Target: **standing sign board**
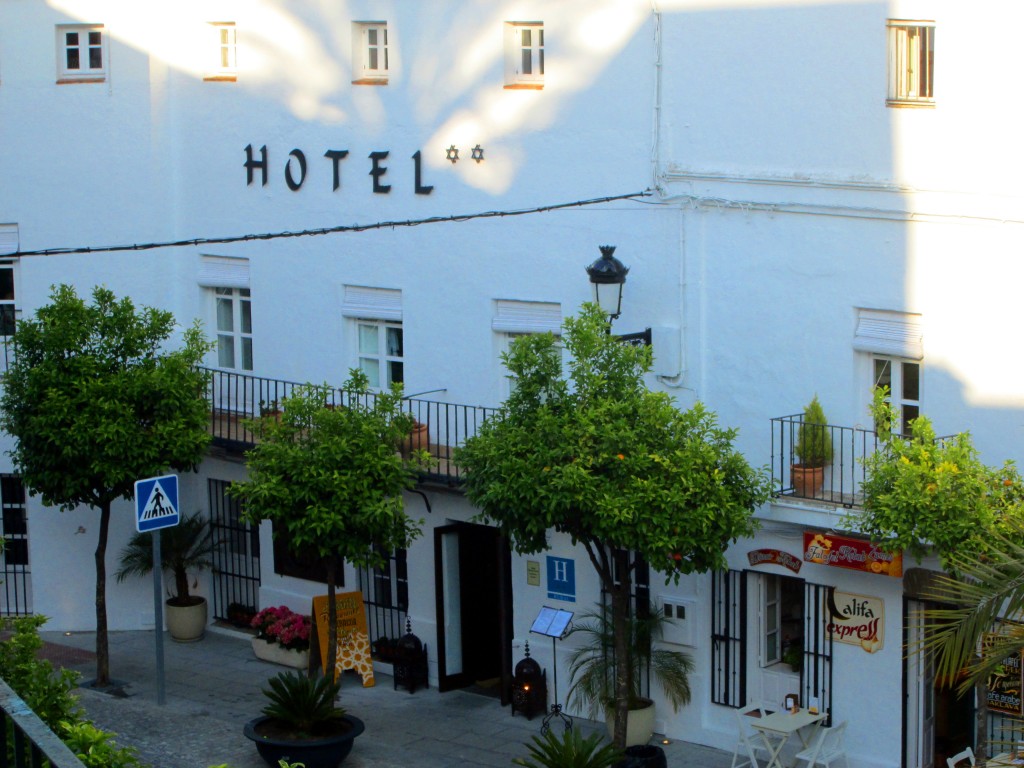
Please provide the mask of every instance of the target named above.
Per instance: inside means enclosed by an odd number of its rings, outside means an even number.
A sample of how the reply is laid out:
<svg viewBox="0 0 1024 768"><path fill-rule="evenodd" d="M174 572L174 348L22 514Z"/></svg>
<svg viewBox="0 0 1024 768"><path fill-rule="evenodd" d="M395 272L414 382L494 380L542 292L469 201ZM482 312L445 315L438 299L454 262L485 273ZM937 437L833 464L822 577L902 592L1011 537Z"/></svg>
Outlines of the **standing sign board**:
<svg viewBox="0 0 1024 768"><path fill-rule="evenodd" d="M340 672L351 668L361 675L364 687L373 687L375 683L365 608L361 591L336 593L337 639L337 654L334 665L333 679L337 680ZM312 660L319 658L326 677L329 668L327 660L329 627L328 595L313 596L312 605L314 627L310 636L311 646L310 655Z"/></svg>
<svg viewBox="0 0 1024 768"><path fill-rule="evenodd" d="M178 479L176 475L169 475L135 481L136 527L138 532L146 532L168 527L176 526L179 522Z"/></svg>

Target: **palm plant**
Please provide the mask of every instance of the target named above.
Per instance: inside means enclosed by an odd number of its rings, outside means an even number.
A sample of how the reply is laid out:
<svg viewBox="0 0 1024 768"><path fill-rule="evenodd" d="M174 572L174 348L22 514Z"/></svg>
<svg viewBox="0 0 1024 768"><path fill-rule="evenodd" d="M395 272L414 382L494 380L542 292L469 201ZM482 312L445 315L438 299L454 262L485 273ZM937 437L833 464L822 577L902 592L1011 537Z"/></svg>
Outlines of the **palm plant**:
<svg viewBox="0 0 1024 768"><path fill-rule="evenodd" d="M190 515L183 515L178 525L161 529L161 557L163 569L173 573L174 595L168 602L173 605L188 605L194 602L189 589L189 573L201 571L211 566L211 555L215 546L211 528L198 511ZM119 583L131 576L145 576L153 571L153 554L152 539L150 533L135 533L120 553L120 567L115 575Z"/></svg>
<svg viewBox="0 0 1024 768"><path fill-rule="evenodd" d="M655 642L661 638L664 626L669 621L659 606L651 605L643 616L636 612L627 618L628 656L623 662L629 682L629 709L636 709L648 705L651 701L640 692L645 670L649 669L651 678L658 682L675 710L689 703L691 696L689 677L695 668L691 656L684 652L654 647ZM570 657L570 689L567 696L567 702L577 701L588 708L593 717L615 706L616 666L614 655L614 630L610 608L600 607L597 611L585 613L569 634L583 637L583 644L575 649Z"/></svg>
<svg viewBox="0 0 1024 768"><path fill-rule="evenodd" d="M298 734L313 736L334 723L343 719L345 710L335 704L341 685L327 677L311 678L298 672L279 673L268 681L270 688L261 689L270 702L262 710L263 714L280 722Z"/></svg>
<svg viewBox="0 0 1024 768"><path fill-rule="evenodd" d="M954 556L949 567L958 576L938 575L927 597L948 607L929 608L924 614L929 627L920 647L912 650L935 655L937 677L958 681L959 693L965 693L978 683L982 683L1010 657L1024 648L1024 585L1024 522L1008 523L1008 533L990 533L989 545L982 556Z"/></svg>
<svg viewBox="0 0 1024 768"><path fill-rule="evenodd" d="M623 752L611 744L601 744L603 738L596 732L585 738L581 734L578 729L567 729L560 738L551 729L542 735L534 735L532 744L528 746L530 756L526 758L514 758L513 764L530 768L610 768L623 760Z"/></svg>

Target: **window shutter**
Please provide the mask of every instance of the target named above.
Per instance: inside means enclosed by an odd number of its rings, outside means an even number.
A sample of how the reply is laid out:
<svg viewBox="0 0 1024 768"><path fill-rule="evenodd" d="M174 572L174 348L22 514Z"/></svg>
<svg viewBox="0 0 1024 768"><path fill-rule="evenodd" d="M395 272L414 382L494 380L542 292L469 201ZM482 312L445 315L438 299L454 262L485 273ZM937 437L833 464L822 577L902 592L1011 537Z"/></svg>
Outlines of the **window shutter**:
<svg viewBox="0 0 1024 768"><path fill-rule="evenodd" d="M401 290L345 285L342 306L342 315L346 317L396 321L403 321Z"/></svg>
<svg viewBox="0 0 1024 768"><path fill-rule="evenodd" d="M561 310L559 303L550 303L498 300L496 304L496 312L492 322L492 330L509 333L536 333L551 332L560 335L562 322Z"/></svg>
<svg viewBox="0 0 1024 768"><path fill-rule="evenodd" d="M805 707L812 697L818 699L820 712L827 715L826 725L832 726L831 710L833 642L832 622L830 616L830 607L834 605L834 587L830 586L805 582L804 603L804 622L805 632L801 678L800 704Z"/></svg>
<svg viewBox="0 0 1024 768"><path fill-rule="evenodd" d="M855 350L916 360L923 359L923 324L922 315L890 311L859 309L857 326L853 345Z"/></svg>
<svg viewBox="0 0 1024 768"><path fill-rule="evenodd" d="M227 257L219 257L203 256L200 263L198 279L198 284L203 287L212 288L233 288L246 289L250 288L250 264L248 259Z"/></svg>
<svg viewBox="0 0 1024 768"><path fill-rule="evenodd" d="M711 697L712 703L738 708L746 704L747 619L746 612L747 598L745 572L736 570L712 571L711 607L712 613L711 621L712 633Z"/></svg>
<svg viewBox="0 0 1024 768"><path fill-rule="evenodd" d="M19 249L19 232L17 224L4 224L0 226L0 255L9 255L16 254Z"/></svg>

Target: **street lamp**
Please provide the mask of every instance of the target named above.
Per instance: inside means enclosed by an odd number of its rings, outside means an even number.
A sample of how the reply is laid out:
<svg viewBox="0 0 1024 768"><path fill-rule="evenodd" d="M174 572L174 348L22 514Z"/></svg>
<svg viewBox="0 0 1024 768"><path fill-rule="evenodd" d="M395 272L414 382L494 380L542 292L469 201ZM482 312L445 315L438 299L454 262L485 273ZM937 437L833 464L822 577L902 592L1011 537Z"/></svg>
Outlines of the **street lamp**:
<svg viewBox="0 0 1024 768"><path fill-rule="evenodd" d="M629 268L623 265L621 261L614 257L615 246L606 245L599 246L602 256L586 268L590 281L593 286L595 301L609 319L609 323L618 318L621 312L622 289L625 283Z"/></svg>
<svg viewBox="0 0 1024 768"><path fill-rule="evenodd" d="M629 269L618 259L614 256L615 246L606 245L599 246L602 256L586 268L589 278L594 290L594 300L608 318L610 334L611 322L618 318L621 313L622 292ZM651 345L651 328L641 332L617 335L616 338L625 343Z"/></svg>

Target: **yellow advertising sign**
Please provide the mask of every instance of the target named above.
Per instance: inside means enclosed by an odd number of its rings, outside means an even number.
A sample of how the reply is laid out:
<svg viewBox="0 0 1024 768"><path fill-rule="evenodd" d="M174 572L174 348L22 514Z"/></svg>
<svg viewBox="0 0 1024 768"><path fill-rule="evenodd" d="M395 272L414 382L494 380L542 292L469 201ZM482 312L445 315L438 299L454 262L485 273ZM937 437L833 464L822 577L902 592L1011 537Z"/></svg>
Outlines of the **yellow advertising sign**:
<svg viewBox="0 0 1024 768"><path fill-rule="evenodd" d="M371 687L375 685L365 609L361 592L336 593L336 606L338 645L334 671L334 681L345 669L353 669L362 676L363 687ZM317 649L325 675L328 669L327 656L329 626L328 595L314 597L312 603L312 613L316 631Z"/></svg>

